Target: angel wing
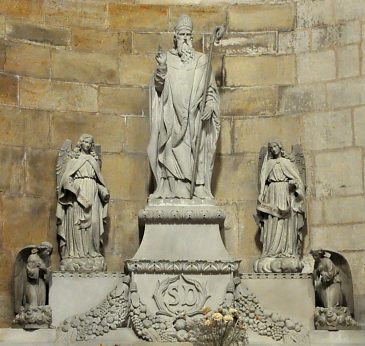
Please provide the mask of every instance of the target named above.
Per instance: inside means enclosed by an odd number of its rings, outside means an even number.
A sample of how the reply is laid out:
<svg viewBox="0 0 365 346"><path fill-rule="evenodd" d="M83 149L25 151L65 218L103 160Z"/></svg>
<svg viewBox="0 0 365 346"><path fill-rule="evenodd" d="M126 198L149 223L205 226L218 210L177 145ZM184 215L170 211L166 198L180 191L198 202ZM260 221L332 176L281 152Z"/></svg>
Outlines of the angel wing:
<svg viewBox="0 0 365 346"><path fill-rule="evenodd" d="M23 298L24 300L24 289L27 278L26 271L26 267L27 261L33 249L38 247L35 245L29 245L20 250L16 257L14 269L14 309L15 313L19 313L21 307L24 303Z"/></svg>
<svg viewBox="0 0 365 346"><path fill-rule="evenodd" d="M260 150L258 162L258 191L261 191L261 185L260 181L261 173L262 168L265 157L266 156L268 151L268 147L266 146L262 146Z"/></svg>
<svg viewBox="0 0 365 346"><path fill-rule="evenodd" d="M292 146L292 150L290 155L290 159L294 162L299 172L302 181L304 185L305 187L306 185L306 172L305 159L301 146L298 144L296 144Z"/></svg>
<svg viewBox="0 0 365 346"><path fill-rule="evenodd" d="M64 143L59 152L56 165L56 174L57 184L56 186L57 192L58 195L60 190L59 184L60 186L61 179L65 171L66 166L71 157L72 147L72 143L70 139L66 139Z"/></svg>
<svg viewBox="0 0 365 346"><path fill-rule="evenodd" d="M94 145L94 150L98 158L98 162L101 169L102 163L101 156L102 158L101 145L96 143Z"/></svg>

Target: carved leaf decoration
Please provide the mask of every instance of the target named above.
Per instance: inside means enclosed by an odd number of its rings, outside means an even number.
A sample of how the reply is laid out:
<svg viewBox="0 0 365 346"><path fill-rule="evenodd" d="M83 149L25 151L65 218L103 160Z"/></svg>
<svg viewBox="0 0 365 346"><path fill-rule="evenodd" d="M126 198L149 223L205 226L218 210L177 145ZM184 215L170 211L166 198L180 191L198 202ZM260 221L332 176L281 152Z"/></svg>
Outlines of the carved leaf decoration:
<svg viewBox="0 0 365 346"><path fill-rule="evenodd" d="M265 157L267 154L268 150L267 146L262 146L260 150L258 162L258 191L261 191L261 185L260 180L261 172L263 164Z"/></svg>
<svg viewBox="0 0 365 346"><path fill-rule="evenodd" d="M306 187L306 170L305 159L301 146L298 144L292 146L292 150L290 155L290 159L294 162L299 172L302 181L305 187Z"/></svg>
<svg viewBox="0 0 365 346"><path fill-rule="evenodd" d="M66 139L64 143L59 152L56 165L56 177L57 183L56 187L57 191L57 195L59 194L60 190L60 184L61 180L66 168L66 166L71 157L72 147L72 143L70 139Z"/></svg>
<svg viewBox="0 0 365 346"><path fill-rule="evenodd" d="M177 276L170 278L168 278L162 281L158 281L155 291L153 295L153 299L154 299L159 310L159 314L161 314L169 316L173 316L175 315L171 312L166 310L166 308L164 304L163 303L163 295L171 284L178 281L181 275L177 275Z"/></svg>
<svg viewBox="0 0 365 346"><path fill-rule="evenodd" d="M202 286L200 282L194 279L189 279L182 274L181 276L185 282L194 286L199 294L200 294L200 300L197 305L193 308L195 309L187 312L187 316L194 316L198 314L201 314L201 311L209 297L211 296L207 294L207 282L205 283L205 287Z"/></svg>
<svg viewBox="0 0 365 346"><path fill-rule="evenodd" d="M26 271L26 267L27 261L33 249L35 249L38 247L35 245L29 245L20 250L16 257L14 271L14 309L15 313L20 313L20 307L23 305L24 289L27 278Z"/></svg>

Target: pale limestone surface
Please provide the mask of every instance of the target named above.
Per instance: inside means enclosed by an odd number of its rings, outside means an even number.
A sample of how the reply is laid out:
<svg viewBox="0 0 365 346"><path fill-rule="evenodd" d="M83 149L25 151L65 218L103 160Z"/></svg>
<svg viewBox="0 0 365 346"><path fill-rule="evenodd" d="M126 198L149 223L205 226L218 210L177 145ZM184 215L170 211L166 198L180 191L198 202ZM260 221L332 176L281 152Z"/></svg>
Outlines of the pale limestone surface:
<svg viewBox="0 0 365 346"><path fill-rule="evenodd" d="M300 84L309 83L332 80L336 79L336 76L335 51L329 51L309 53L299 55L297 60L298 72L298 80Z"/></svg>
<svg viewBox="0 0 365 346"><path fill-rule="evenodd" d="M53 272L52 288L50 291L49 303L52 308L52 326L57 327L67 318L87 311L104 300L108 293L122 281L120 273L110 273L90 275L69 274L61 272Z"/></svg>
<svg viewBox="0 0 365 346"><path fill-rule="evenodd" d="M33 345L50 346L57 345L56 341L56 330L40 330L31 333L21 330L11 329L0 329L0 345L24 346L24 340L26 339L29 345ZM328 333L327 331L311 331L309 337L309 342L305 344L294 344L300 346L333 346L337 345L362 346L365 335L364 331L341 331ZM110 337L104 337L94 340L106 346L113 346L116 344L123 346L139 346L143 345L158 346L191 346L191 343L149 343L142 341L138 341L129 329L121 329L111 332ZM279 343L274 343L266 338L256 336L250 333L249 335L250 341L250 345L264 345L271 346L281 344ZM82 346L91 345L88 341L84 342L70 343L67 345L74 346L78 345Z"/></svg>
<svg viewBox="0 0 365 346"><path fill-rule="evenodd" d="M303 277L292 277L288 274L281 277L275 277L275 274L251 274L252 278L247 274L242 274L242 278L245 286L252 292L254 292L261 304L267 309L278 313L282 316L286 316L303 324L306 329L314 330L313 317L315 302L314 290L311 276L302 273ZM273 293L281 291L278 295Z"/></svg>
<svg viewBox="0 0 365 346"><path fill-rule="evenodd" d="M137 216L149 193L148 163L142 146L147 140L148 119L140 120L146 112L147 100L142 97L140 103L133 97L135 89L146 90L154 64L155 47L169 40L174 22L168 17L189 11L197 23L198 36L193 46L198 50L207 50L211 28L208 24L219 18L228 29L226 47L216 47L221 53L213 59L213 69L221 92L223 117L220 148L217 153L213 192L219 199L220 206L228 212L227 250L236 257L245 257L242 267L249 271L261 251L255 239L256 229L252 216L256 204L257 154L262 142L271 139L268 127L289 147L294 143L302 143L308 162L308 237L305 253L319 241L323 245L324 228L329 243L340 251L344 249L354 275L355 300L360 313L365 310L364 254L356 237L365 226L363 192L350 189L352 195L342 196L327 194L319 198L314 195L318 189L314 167L315 157L328 156L341 157L340 151L363 150L365 127L363 119L364 95L364 0L252 0L138 0L123 4L114 1L76 0L61 1L51 0L5 0L0 2L0 70L0 145L1 170L0 175L0 214L3 222L0 226L4 242L0 253L8 260L2 262L4 273L0 291L1 309L0 326L8 326L13 317L9 308L11 272L16 252L27 243L39 242L47 238L56 246L54 218L55 199L51 195L52 178L39 169L50 164L52 152L57 150L67 131L75 141L79 133L90 132L99 138L105 149L106 180L109 187L115 192L110 237L106 244L106 259L110 269L122 270L121 258L130 258L138 247ZM256 74L255 86L227 86L225 61L233 58L236 71L245 71L245 66L239 66L249 58L292 56L296 66L302 55L330 56L331 63L321 59L323 71L333 71L333 53L335 54L336 75L334 80L300 84L297 67L293 66L295 78L285 85L266 85L262 75ZM66 68L65 76L59 75L60 81L54 79L50 59L39 59L48 49L52 54L62 50L83 61L92 60L95 53L108 55L110 60L117 59L119 67L118 75L124 84L107 85L73 82ZM248 23L255 26L255 31L232 31L232 25L237 25L238 30ZM331 186L341 186L342 172L332 176ZM350 163L356 167L365 166L362 155ZM35 176L43 177L46 188L40 188ZM17 53L25 49L28 59L20 59ZM243 21L245 11L256 20ZM232 43L232 37L239 38L240 48ZM35 213L39 216L32 224L28 222ZM272 36L279 38L276 46L272 44ZM54 255L53 266L57 269L58 258ZM311 73L313 66L300 66ZM46 79L33 77L44 73ZM277 28L284 23L292 27ZM274 70L267 78L278 75ZM119 88L124 89L118 100L118 94ZM95 79L92 73L85 78ZM47 83L49 90L41 90ZM239 22L232 22L234 15ZM3 71L7 65L11 70Z"/></svg>
<svg viewBox="0 0 365 346"><path fill-rule="evenodd" d="M58 155L56 167L57 191L57 207L56 211L57 223L57 233L59 240L59 249L61 257L61 271L84 272L105 271L106 267L102 253L102 247L105 230L105 221L110 198L110 194L101 173L102 157L101 146L96 144L92 135L88 134L82 134L73 148L70 139L66 139Z"/></svg>

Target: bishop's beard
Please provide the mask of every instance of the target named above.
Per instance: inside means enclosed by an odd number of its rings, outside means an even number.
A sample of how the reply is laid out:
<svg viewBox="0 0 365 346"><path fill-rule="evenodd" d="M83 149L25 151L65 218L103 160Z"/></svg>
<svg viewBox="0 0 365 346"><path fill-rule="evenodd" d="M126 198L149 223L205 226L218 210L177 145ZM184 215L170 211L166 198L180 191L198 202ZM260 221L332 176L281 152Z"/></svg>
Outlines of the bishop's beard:
<svg viewBox="0 0 365 346"><path fill-rule="evenodd" d="M188 43L184 41L185 42L177 42L177 51L180 58L183 63L187 63L191 61L193 59L194 53L191 43Z"/></svg>

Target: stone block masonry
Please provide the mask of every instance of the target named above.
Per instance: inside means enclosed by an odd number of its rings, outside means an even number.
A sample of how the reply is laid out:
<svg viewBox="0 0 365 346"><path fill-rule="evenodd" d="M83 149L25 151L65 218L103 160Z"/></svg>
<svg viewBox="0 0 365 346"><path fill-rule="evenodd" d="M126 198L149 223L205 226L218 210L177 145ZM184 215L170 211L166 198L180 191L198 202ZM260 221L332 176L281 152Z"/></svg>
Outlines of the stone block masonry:
<svg viewBox="0 0 365 346"><path fill-rule="evenodd" d="M227 33L215 50L213 69L220 89L222 123L213 180L213 191L219 204L226 212L226 246L231 255L244 259L241 270L252 271L252 263L261 254L256 242L257 230L252 215L255 209L257 196L258 154L261 146L273 138L279 138L290 153L290 145L301 143L307 161L308 233L305 245L305 253L314 248L327 246L349 258L355 284L355 300L365 296L364 273L365 251L358 243L365 225L364 201L365 107L365 9L363 0L207 0L1 0L0 5L0 254L1 260L0 301L5 308L0 312L0 326L10 326L13 317L10 307L12 271L16 253L25 245L50 240L56 248L55 211L55 181L54 168L57 151L67 137L74 141L83 133L91 133L102 146L102 170L111 194L110 217L104 245L106 261L110 271L121 271L124 260L133 256L139 242L137 215L147 199L150 178L146 153L149 131L148 106L148 88L151 75L156 65L154 57L159 44L165 51L172 46L174 24L180 14L187 13L192 16L195 27L194 48L207 51L213 26L224 23ZM58 257L55 251L52 261L57 270Z"/></svg>

